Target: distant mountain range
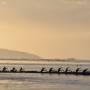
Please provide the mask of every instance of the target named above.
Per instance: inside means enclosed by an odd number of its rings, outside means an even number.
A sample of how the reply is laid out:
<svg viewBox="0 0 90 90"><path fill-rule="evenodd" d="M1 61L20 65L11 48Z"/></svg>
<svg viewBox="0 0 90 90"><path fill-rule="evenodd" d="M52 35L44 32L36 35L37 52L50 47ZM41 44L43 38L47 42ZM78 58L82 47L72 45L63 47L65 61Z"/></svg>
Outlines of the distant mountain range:
<svg viewBox="0 0 90 90"><path fill-rule="evenodd" d="M0 49L0 60L23 60L21 61L30 60L32 61L33 60L44 61L49 61L47 62L51 61L64 62L90 62L90 60L81 60L73 58L63 59L43 59L43 58L38 56L34 54L29 54L31 53L17 51L5 49Z"/></svg>
<svg viewBox="0 0 90 90"><path fill-rule="evenodd" d="M40 59L42 58L36 55L32 54L31 54L24 52L16 51L5 49L0 49L0 60L10 60L13 59L11 60L18 59L20 60L21 59Z"/></svg>

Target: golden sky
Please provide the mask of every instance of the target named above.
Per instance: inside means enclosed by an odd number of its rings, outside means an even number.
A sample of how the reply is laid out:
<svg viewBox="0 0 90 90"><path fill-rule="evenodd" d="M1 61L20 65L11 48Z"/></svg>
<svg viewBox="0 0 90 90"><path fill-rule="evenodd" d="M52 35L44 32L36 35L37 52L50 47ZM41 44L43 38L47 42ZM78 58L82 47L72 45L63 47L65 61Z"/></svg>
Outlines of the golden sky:
<svg viewBox="0 0 90 90"><path fill-rule="evenodd" d="M0 0L0 48L4 48L12 50L16 50L23 51L36 54L43 57L50 58L69 58L71 57L83 59L90 59L90 0Z"/></svg>

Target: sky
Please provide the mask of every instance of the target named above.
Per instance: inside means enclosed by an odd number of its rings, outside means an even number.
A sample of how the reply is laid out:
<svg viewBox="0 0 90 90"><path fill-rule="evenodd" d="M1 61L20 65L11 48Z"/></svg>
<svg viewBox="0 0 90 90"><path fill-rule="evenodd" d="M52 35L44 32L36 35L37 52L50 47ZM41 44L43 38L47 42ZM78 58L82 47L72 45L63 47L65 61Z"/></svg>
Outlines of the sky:
<svg viewBox="0 0 90 90"><path fill-rule="evenodd" d="M3 48L13 50L23 51L35 54L45 58L71 58L86 59L90 59L90 0L0 0L0 48Z"/></svg>

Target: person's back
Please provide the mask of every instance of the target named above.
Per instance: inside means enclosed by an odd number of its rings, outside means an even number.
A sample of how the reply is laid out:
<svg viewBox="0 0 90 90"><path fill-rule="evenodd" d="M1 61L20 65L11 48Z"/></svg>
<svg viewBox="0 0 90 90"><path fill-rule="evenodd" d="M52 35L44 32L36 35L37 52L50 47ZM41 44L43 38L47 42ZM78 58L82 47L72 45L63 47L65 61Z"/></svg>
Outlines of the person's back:
<svg viewBox="0 0 90 90"><path fill-rule="evenodd" d="M14 68L12 68L11 72L15 72L18 71Z"/></svg>
<svg viewBox="0 0 90 90"><path fill-rule="evenodd" d="M58 73L60 73L60 72L62 68L63 67L59 68L58 69Z"/></svg>
<svg viewBox="0 0 90 90"><path fill-rule="evenodd" d="M7 71L7 68L5 67L4 66L2 70L3 72Z"/></svg>
<svg viewBox="0 0 90 90"><path fill-rule="evenodd" d="M53 70L53 68L50 68L49 71L50 74Z"/></svg>
<svg viewBox="0 0 90 90"><path fill-rule="evenodd" d="M80 70L80 68L77 68L76 71L77 74Z"/></svg>
<svg viewBox="0 0 90 90"><path fill-rule="evenodd" d="M41 73L45 71L45 68L42 68L40 72L41 72Z"/></svg>
<svg viewBox="0 0 90 90"><path fill-rule="evenodd" d="M24 71L22 67L21 67L19 71L21 72Z"/></svg>
<svg viewBox="0 0 90 90"><path fill-rule="evenodd" d="M70 71L68 66L65 71L66 74L68 71Z"/></svg>
<svg viewBox="0 0 90 90"><path fill-rule="evenodd" d="M88 67L87 69L84 69L83 71L84 75L88 70Z"/></svg>

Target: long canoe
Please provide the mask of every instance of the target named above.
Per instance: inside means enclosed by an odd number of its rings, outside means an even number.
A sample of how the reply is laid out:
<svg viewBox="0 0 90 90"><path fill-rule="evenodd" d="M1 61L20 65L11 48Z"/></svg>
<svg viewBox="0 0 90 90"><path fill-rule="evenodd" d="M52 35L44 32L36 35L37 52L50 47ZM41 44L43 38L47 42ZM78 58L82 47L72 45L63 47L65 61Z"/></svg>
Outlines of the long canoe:
<svg viewBox="0 0 90 90"><path fill-rule="evenodd" d="M59 74L72 75L89 75L90 77L90 72L73 72L75 71L71 72L59 72L55 71L51 72L45 71L44 72L38 71L0 71L0 73L35 73L48 74L57 74L61 75Z"/></svg>

